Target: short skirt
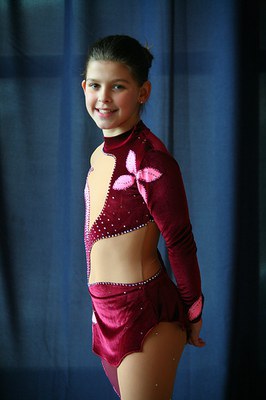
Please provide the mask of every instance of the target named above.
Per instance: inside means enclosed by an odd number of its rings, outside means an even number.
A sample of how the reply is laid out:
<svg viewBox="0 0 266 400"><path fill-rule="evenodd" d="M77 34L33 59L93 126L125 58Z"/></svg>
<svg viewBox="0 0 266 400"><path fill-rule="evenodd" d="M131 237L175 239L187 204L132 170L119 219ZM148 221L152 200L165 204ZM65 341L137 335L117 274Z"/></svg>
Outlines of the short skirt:
<svg viewBox="0 0 266 400"><path fill-rule="evenodd" d="M152 328L160 322L179 322L181 326L185 328L185 317L183 307L177 287L169 277L163 266L156 274L147 280L132 284L110 283L105 282L92 284L88 287L92 300L93 313L92 320L93 344L93 351L111 365L117 367L128 354L141 351L144 340L146 336Z"/></svg>

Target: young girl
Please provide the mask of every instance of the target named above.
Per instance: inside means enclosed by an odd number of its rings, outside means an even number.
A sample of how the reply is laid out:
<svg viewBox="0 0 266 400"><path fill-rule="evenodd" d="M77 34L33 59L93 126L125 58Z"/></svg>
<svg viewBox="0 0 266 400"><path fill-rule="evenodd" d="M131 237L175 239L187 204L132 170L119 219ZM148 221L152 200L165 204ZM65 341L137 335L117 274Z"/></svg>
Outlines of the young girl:
<svg viewBox="0 0 266 400"><path fill-rule="evenodd" d="M193 237L182 179L178 165L161 142L144 124L140 118L142 106L148 100L151 90L148 74L153 57L147 48L131 37L118 35L107 37L95 43L89 51L84 78L82 84L88 113L103 132L104 142L93 153L85 191L86 207L85 232L85 242L88 270L88 282L93 308L93 351L101 357L105 371L118 395L124 400L169 400L172 394L177 366L186 342L198 347L204 346L204 341L199 337L203 302L199 269L196 256L196 247ZM169 278L157 248L160 232L164 238L177 286Z"/></svg>

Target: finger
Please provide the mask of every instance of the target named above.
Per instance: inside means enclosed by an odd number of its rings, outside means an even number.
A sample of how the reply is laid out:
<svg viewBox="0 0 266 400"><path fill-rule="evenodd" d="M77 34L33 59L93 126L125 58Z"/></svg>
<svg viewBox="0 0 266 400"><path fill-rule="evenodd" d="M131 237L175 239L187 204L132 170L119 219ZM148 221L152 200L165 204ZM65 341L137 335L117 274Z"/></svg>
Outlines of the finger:
<svg viewBox="0 0 266 400"><path fill-rule="evenodd" d="M196 347L204 347L206 343L201 338L189 337L188 340L188 344L192 345Z"/></svg>
<svg viewBox="0 0 266 400"><path fill-rule="evenodd" d="M205 344L205 340L204 342L201 338L199 338L198 343L198 347L204 347L206 343Z"/></svg>

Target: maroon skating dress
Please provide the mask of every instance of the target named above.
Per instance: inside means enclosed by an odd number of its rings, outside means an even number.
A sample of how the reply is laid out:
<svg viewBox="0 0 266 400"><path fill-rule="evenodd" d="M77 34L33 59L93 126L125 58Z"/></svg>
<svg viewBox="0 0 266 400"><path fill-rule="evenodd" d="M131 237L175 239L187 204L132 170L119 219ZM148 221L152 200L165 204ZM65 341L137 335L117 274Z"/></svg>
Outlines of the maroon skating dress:
<svg viewBox="0 0 266 400"><path fill-rule="evenodd" d="M133 352L141 352L143 342L149 331L161 321L178 321L184 328L187 321L196 321L200 319L203 305L200 275L196 254L196 246L194 241L183 183L178 164L169 153L162 142L140 121L132 130L114 137L105 137L104 142L95 152L92 158L85 191L86 213L84 230L89 290L92 300L93 312L92 323L94 352L100 356L107 375L119 396L119 389L116 370L125 356ZM106 266L107 276L120 252L125 256L128 247L149 229L153 225L158 227L165 241L171 266L177 285L169 278L157 249L156 256L160 266L157 273L145 280L130 282L97 281L89 284L91 272L104 262ZM143 239L141 246L148 246ZM121 239L126 240L121 248ZM124 270L128 267L125 261Z"/></svg>

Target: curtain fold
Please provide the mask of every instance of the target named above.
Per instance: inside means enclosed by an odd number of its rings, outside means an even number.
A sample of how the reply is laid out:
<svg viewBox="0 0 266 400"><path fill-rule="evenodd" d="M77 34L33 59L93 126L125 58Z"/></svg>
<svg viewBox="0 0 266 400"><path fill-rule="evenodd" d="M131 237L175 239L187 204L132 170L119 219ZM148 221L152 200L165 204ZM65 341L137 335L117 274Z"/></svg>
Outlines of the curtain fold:
<svg viewBox="0 0 266 400"><path fill-rule="evenodd" d="M83 239L84 206L83 193L91 152L102 140L102 135L87 114L80 84L88 46L101 37L111 34L128 34L149 45L155 57L151 72L152 96L142 116L144 121L164 142L180 164L186 188L194 234L196 239L205 297L204 324L202 335L207 343L205 349L186 348L178 370L173 399L198 400L258 399L265 377L265 358L261 354L265 329L265 261L265 220L264 216L265 184L265 106L265 30L262 17L259 25L259 12L266 16L263 2L194 0L115 1L103 0L99 2L62 0L52 1L35 0L13 1L0 1L0 206L1 224L0 315L0 396L6 400L54 400L117 399L103 372L98 358L91 353L91 307L86 285L86 266ZM259 48L259 26L261 42Z"/></svg>

